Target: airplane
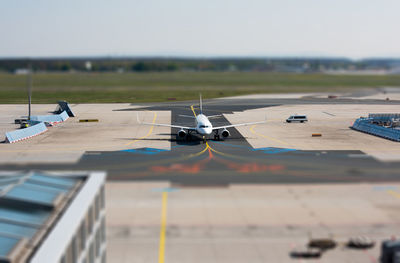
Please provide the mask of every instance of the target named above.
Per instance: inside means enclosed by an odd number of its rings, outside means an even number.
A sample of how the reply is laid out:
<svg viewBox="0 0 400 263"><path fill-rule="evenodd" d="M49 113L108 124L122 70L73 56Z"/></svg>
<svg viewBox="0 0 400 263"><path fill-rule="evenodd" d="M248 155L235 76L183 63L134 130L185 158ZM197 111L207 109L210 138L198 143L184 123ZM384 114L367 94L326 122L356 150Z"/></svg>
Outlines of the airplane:
<svg viewBox="0 0 400 263"><path fill-rule="evenodd" d="M191 137L191 133L194 132L202 136L204 141L206 140L206 136L208 136L214 132L214 140L220 140L220 134L224 138L230 137L230 132L226 129L230 128L265 123L266 119L263 121L252 122L236 124L227 125L214 127L213 126L209 119L218 117L223 115L215 115L207 117L203 112L202 101L202 97L200 93L200 99L199 103L200 109L200 114L193 116L180 115L180 116L194 118L195 120L195 125L194 127L175 125L166 124L152 123L141 122L139 119L139 114L137 114L137 119L138 123L146 125L168 127L176 128L180 129L177 134L181 138L185 138L189 139Z"/></svg>

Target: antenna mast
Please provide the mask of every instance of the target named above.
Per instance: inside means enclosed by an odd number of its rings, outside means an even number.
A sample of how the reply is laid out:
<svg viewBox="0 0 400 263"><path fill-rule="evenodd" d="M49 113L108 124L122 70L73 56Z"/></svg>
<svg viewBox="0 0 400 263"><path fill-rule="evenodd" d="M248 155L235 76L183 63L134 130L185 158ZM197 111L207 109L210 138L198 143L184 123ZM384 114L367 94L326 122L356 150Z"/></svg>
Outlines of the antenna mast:
<svg viewBox="0 0 400 263"><path fill-rule="evenodd" d="M32 87L32 66L30 63L28 66L27 87L28 85L28 120L32 119L31 118L31 105Z"/></svg>

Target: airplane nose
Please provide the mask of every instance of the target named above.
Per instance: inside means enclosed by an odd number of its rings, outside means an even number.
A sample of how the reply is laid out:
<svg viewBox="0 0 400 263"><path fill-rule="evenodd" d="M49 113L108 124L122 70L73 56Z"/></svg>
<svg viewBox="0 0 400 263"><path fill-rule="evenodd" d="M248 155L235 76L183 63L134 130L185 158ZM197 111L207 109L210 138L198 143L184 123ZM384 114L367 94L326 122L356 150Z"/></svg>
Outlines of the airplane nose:
<svg viewBox="0 0 400 263"><path fill-rule="evenodd" d="M198 132L201 134L205 134L208 135L212 133L212 129L210 128L201 128L199 130L198 128Z"/></svg>

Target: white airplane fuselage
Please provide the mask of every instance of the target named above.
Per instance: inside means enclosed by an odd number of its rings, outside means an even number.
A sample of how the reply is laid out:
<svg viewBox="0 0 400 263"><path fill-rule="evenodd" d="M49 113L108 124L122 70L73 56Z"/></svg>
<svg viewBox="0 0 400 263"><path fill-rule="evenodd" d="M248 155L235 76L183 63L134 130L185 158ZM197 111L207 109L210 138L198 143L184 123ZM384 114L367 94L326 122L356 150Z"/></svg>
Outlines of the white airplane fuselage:
<svg viewBox="0 0 400 263"><path fill-rule="evenodd" d="M198 114L196 117L195 122L196 132L201 135L208 135L212 133L213 129L213 127L211 123L207 117L203 114Z"/></svg>

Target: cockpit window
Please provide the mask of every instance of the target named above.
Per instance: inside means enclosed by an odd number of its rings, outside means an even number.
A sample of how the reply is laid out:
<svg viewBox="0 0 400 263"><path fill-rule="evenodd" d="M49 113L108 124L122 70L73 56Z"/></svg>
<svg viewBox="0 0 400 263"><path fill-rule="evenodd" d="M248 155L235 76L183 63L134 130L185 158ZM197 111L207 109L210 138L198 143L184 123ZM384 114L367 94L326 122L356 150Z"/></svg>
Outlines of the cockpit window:
<svg viewBox="0 0 400 263"><path fill-rule="evenodd" d="M207 128L209 127L205 125L201 125L198 127L203 128Z"/></svg>

